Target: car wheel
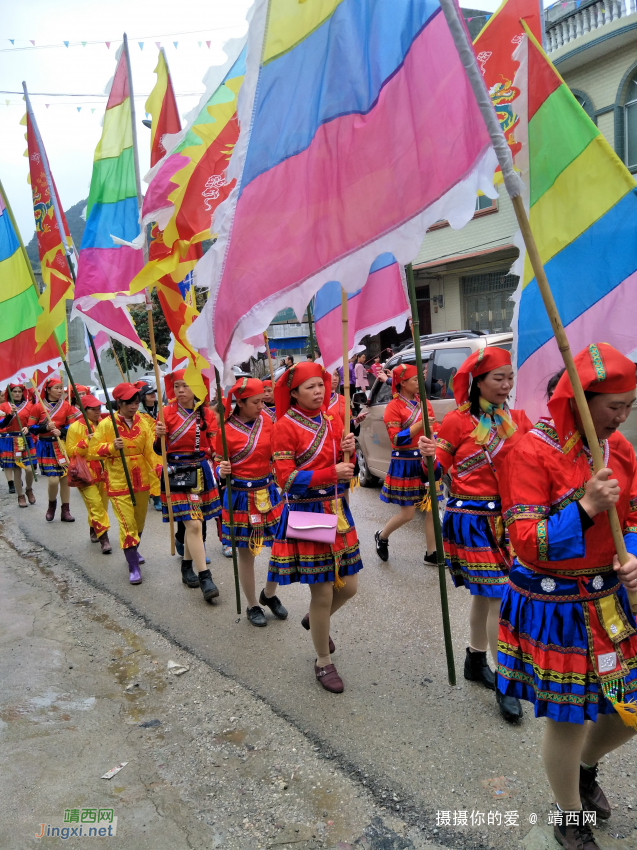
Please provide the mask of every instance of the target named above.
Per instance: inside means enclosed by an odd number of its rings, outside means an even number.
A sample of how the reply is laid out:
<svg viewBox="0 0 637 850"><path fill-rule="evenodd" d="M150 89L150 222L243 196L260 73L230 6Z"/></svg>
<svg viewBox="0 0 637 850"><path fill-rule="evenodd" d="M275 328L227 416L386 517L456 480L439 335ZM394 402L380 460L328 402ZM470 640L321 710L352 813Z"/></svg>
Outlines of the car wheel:
<svg viewBox="0 0 637 850"><path fill-rule="evenodd" d="M359 468L358 478L360 486L365 487L372 487L378 484L379 479L370 472L363 452L358 444L356 447L356 452Z"/></svg>

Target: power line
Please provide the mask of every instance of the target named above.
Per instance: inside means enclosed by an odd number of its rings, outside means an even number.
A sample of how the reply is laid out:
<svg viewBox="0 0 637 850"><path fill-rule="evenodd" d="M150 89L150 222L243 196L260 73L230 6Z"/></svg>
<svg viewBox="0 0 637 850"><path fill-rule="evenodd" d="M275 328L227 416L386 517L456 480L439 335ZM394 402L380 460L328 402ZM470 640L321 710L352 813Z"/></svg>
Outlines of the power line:
<svg viewBox="0 0 637 850"><path fill-rule="evenodd" d="M13 52L27 50L32 50L58 48L66 48L99 44L116 44L122 42L122 38L120 36L110 39L105 39L81 41L72 41L41 45L33 45L20 47L0 48L0 52ZM196 35L232 29L237 29L244 26L243 23L217 27L211 27L203 30L176 32L165 34L138 36L130 36L129 41L143 41L157 39L171 39L176 36L189 35Z"/></svg>
<svg viewBox="0 0 637 850"><path fill-rule="evenodd" d="M61 93L29 92L30 96L65 97L91 97L108 98L109 95L105 93L98 94L92 93ZM198 91L184 92L175 92L175 96L179 97L194 96L200 96L204 93L202 89ZM23 91L18 91L0 90L0 94L23 95ZM134 94L135 99L147 98L150 93L145 94L139 93Z"/></svg>

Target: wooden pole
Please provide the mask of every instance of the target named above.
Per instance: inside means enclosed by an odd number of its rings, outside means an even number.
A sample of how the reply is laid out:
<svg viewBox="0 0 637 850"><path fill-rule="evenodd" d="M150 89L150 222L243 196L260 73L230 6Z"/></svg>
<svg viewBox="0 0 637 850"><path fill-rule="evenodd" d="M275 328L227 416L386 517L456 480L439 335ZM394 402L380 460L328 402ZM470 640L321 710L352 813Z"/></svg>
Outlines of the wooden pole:
<svg viewBox="0 0 637 850"><path fill-rule="evenodd" d="M275 379L273 361L272 359L267 332L263 331L263 336L266 348L267 356L269 365L269 369L272 383L272 388L274 392Z"/></svg>
<svg viewBox="0 0 637 850"><path fill-rule="evenodd" d="M313 362L315 354L314 342L313 317L313 300L311 300L308 305L307 309L309 330L309 343L310 355Z"/></svg>
<svg viewBox="0 0 637 850"><path fill-rule="evenodd" d="M111 337L110 341L111 343L111 347L115 361L119 371L122 378L122 382L127 382L123 372L122 367L114 346L114 342Z"/></svg>
<svg viewBox="0 0 637 850"><path fill-rule="evenodd" d="M130 58L127 36L124 32L123 37L128 79L134 162L138 207L141 217L142 203L141 180L140 172L133 86ZM145 301L147 313L150 345L155 376L158 402L158 421L165 425L163 410L163 403L159 368L157 358L152 309L152 301L149 291L145 289ZM167 465L166 439L164 435L160 439L164 484L169 522L171 555L175 555L174 519ZM144 261L148 263L148 250L144 240ZM128 375L128 367L126 363L126 369Z"/></svg>
<svg viewBox="0 0 637 850"><path fill-rule="evenodd" d="M576 368L566 333L561 321L559 314L530 225L522 197L518 195L512 199L513 206L544 305L546 310L567 372L572 386L575 400L593 462L593 467L595 472L605 468L602 452L579 375ZM612 505L607 512L614 544L620 563L624 564L629 559L616 507ZM637 614L637 592L627 590L633 612Z"/></svg>
<svg viewBox="0 0 637 850"><path fill-rule="evenodd" d="M341 286L341 306L342 328L343 362L343 377L344 397L345 411L344 432L344 437L348 436L350 432L351 413L350 404L350 385L349 362L348 356L349 352L348 339L348 313L347 294ZM344 453L344 462L349 464L350 458L349 453Z"/></svg>
<svg viewBox="0 0 637 850"><path fill-rule="evenodd" d="M445 648L448 672L448 680L451 686L456 686L456 676L448 604L446 581L446 569L440 517L438 509L436 483L432 457L427 457L427 470L437 556L439 587ZM425 436L431 440L431 432L428 413L426 390L423 371L418 312L414 276L411 262L406 269L412 317L412 329L418 379L422 421Z"/></svg>
<svg viewBox="0 0 637 850"><path fill-rule="evenodd" d="M126 381L130 383L130 380L128 364L127 360L126 347L123 346L123 352L124 364L126 375Z"/></svg>
<svg viewBox="0 0 637 850"><path fill-rule="evenodd" d="M567 337L554 300L532 232L522 197L524 186L519 176L514 172L511 150L505 138L481 73L458 6L451 0L441 0L441 6L452 37L489 135L500 166L504 183L512 203L534 273L572 388L596 472L603 467L603 457L579 376L575 367ZM627 563L628 555L616 509L613 505L607 512L615 549L621 564ZM637 592L628 592L632 611L637 614ZM529 39L529 28L521 21Z"/></svg>
<svg viewBox="0 0 637 850"><path fill-rule="evenodd" d="M233 507L231 476L225 477L229 519L235 585L237 613L241 615L241 606L240 587L238 573ZM223 459L228 462L229 458L225 427L225 413L223 405L219 370L215 366L217 401L219 419L222 441Z"/></svg>

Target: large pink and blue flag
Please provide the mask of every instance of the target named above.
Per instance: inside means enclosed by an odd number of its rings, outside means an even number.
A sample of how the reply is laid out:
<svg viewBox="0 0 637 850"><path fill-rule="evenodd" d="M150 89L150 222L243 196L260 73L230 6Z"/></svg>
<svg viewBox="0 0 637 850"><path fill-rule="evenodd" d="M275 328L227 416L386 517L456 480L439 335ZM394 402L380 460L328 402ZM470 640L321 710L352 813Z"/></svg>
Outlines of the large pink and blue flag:
<svg viewBox="0 0 637 850"><path fill-rule="evenodd" d="M348 293L348 352L350 356L363 347L358 345L366 335L373 335L390 326L402 331L411 312L403 267L398 264L392 254L386 253L379 256L373 263L365 286L353 293ZM337 281L330 281L322 286L316 295L314 309L315 331L324 366L330 372L343 363L343 353L341 284Z"/></svg>
<svg viewBox="0 0 637 850"><path fill-rule="evenodd" d="M226 370L255 352L249 339L263 332L277 311L290 305L299 316L322 285L335 279L352 294L363 287L376 258L390 252L402 266L415 258L429 225L442 218L461 228L473 215L477 191L494 196L492 182L496 158L438 0L318 0L306 3L256 0L248 35L246 71L237 107L241 131L226 174L231 194L215 211L212 229L219 237L197 266L196 281L211 288L207 305L189 332L192 342Z"/></svg>

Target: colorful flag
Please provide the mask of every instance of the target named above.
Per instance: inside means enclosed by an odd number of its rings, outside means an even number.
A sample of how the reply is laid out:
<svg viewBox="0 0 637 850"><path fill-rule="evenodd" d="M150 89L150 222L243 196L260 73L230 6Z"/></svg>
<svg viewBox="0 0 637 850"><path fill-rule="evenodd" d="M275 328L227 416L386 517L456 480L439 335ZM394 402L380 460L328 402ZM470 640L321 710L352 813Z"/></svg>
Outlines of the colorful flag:
<svg viewBox="0 0 637 850"><path fill-rule="evenodd" d="M38 368L45 369L50 365L58 367L61 363L55 339L51 335L38 350L35 335L36 322L42 311L26 258L20 246L19 238L7 208L5 199L0 189L0 312L2 319L0 326L0 385L5 386L14 379L24 381L31 377ZM61 342L65 339L66 320L57 336Z"/></svg>
<svg viewBox="0 0 637 850"><path fill-rule="evenodd" d="M72 317L79 314L93 336L103 331L126 346L133 347L150 359L148 348L140 339L125 304L143 300L143 296L130 296L130 282L143 265L143 235L140 230L135 174L132 128L126 56L122 46L119 50L117 67L111 86L104 119L102 136L96 150L86 215L86 225L80 249Z"/></svg>
<svg viewBox="0 0 637 850"><path fill-rule="evenodd" d="M474 50L488 90L493 103L505 137L514 157L522 147L515 132L520 120L515 103L520 93L513 83L518 65L512 55L516 45L520 44L524 37L522 18L538 41L542 40L542 22L539 0L505 0L490 18L474 40Z"/></svg>
<svg viewBox="0 0 637 850"><path fill-rule="evenodd" d="M157 82L145 104L145 111L152 116L151 131L151 168L166 154L162 140L164 135L179 132L181 125L172 83L163 49L160 49L157 65L154 72L157 76Z"/></svg>
<svg viewBox="0 0 637 850"><path fill-rule="evenodd" d="M166 274L171 274L174 280L182 280L194 267L197 258L189 252L190 246L211 238L211 224L214 211L228 195L233 185L226 185L225 174L239 131L237 116L237 96L245 74L245 39L233 39L223 47L229 58L223 66L212 66L205 79L206 90L197 109L191 113L186 128L167 143L167 155L146 177L149 182L142 209L144 225L155 221L163 231L164 255L151 260L133 282L131 290L136 293L153 284Z"/></svg>
<svg viewBox="0 0 637 850"><path fill-rule="evenodd" d="M35 336L38 349L46 342L57 327L66 324L66 299L73 299L73 284L50 190L54 192L64 228L66 245L72 247L71 235L63 213L54 181L49 185L45 171L46 153L39 143L29 101L27 101L27 112L21 122L27 129L26 136L28 148L25 154L29 160L29 173L27 181L31 186L37 242L44 288L39 300L42 311L36 322Z"/></svg>
<svg viewBox="0 0 637 850"><path fill-rule="evenodd" d="M572 350L576 351L601 338L626 354L637 348L637 331L634 307L637 296L637 196L635 180L575 98L533 36L528 35L515 53L521 65L515 82L528 100L528 112L521 123L529 142L523 141L523 152L528 143L528 168L521 171L529 192L529 219L551 289ZM544 410L546 382L563 364L528 257L522 248L516 271L521 279L514 297L517 302L513 322L517 365L516 406L524 408L532 421Z"/></svg>
<svg viewBox="0 0 637 850"><path fill-rule="evenodd" d="M125 51L121 47L117 66L110 91L104 119L102 136L96 148L86 215L86 225L80 250L75 302L85 310L90 310L97 300L117 298L119 303L144 300L130 296L130 282L143 266L143 253L140 234L138 202L136 187L128 77Z"/></svg>
<svg viewBox="0 0 637 850"><path fill-rule="evenodd" d="M257 0L248 34L247 67L239 107L241 132L227 173L232 194L215 212L216 242L199 263L195 280L212 288L206 305L189 336L227 369L254 353L244 340L265 330L276 312L291 305L298 316L323 284L336 279L351 293L363 287L375 258L390 251L403 266L415 257L428 227L441 218L460 228L473 216L477 191L494 196L492 181L496 158L438 0L389 3L384 0L347 0L318 3L281 3L276 0Z"/></svg>
<svg viewBox="0 0 637 850"><path fill-rule="evenodd" d="M411 313L404 270L389 252L379 256L373 263L365 286L353 293L348 293L348 337L349 357L365 346L358 346L362 338L369 334L377 334L383 329L393 325L398 332L402 331ZM324 366L330 372L343 363L343 348L341 304L341 284L335 280L321 286L316 296L314 308L315 331Z"/></svg>

